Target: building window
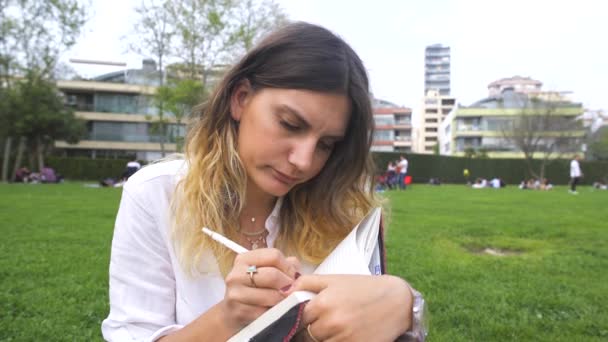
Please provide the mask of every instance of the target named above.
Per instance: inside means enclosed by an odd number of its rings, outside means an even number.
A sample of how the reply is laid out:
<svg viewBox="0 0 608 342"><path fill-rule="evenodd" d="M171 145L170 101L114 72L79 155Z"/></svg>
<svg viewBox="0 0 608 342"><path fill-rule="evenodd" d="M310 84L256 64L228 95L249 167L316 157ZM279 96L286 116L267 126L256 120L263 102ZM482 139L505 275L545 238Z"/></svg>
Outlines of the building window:
<svg viewBox="0 0 608 342"><path fill-rule="evenodd" d="M435 142L437 141L437 137L425 137L425 142Z"/></svg>
<svg viewBox="0 0 608 342"><path fill-rule="evenodd" d="M481 130L481 119L479 118L460 118L456 120L456 129L459 131L477 131Z"/></svg>
<svg viewBox="0 0 608 342"><path fill-rule="evenodd" d="M428 128L425 128L425 132L435 133L437 132L437 128L430 127L426 127Z"/></svg>
<svg viewBox="0 0 608 342"><path fill-rule="evenodd" d="M438 123L438 119L434 118L427 118L426 120L425 118L425 123Z"/></svg>
<svg viewBox="0 0 608 342"><path fill-rule="evenodd" d="M381 116L378 115L374 116L374 119L376 126L383 126L390 125L394 125L395 121L394 122L393 116L383 115Z"/></svg>
<svg viewBox="0 0 608 342"><path fill-rule="evenodd" d="M395 140L394 135L394 131L390 130L378 130L374 132L374 140L381 141L393 141Z"/></svg>
<svg viewBox="0 0 608 342"><path fill-rule="evenodd" d="M436 109L427 108L426 110L426 114L437 114L438 112L438 110Z"/></svg>

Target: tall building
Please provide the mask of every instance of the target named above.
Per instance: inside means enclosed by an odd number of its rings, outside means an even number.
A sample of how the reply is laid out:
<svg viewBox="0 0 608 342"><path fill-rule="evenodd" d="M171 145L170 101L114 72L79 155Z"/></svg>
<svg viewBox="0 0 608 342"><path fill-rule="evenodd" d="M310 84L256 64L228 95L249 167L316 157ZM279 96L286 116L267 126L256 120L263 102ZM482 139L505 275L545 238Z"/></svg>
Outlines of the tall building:
<svg viewBox="0 0 608 342"><path fill-rule="evenodd" d="M425 53L425 87L424 94L426 95L430 90L434 90L443 96L449 96L451 87L450 84L450 47L439 44L426 46Z"/></svg>
<svg viewBox="0 0 608 342"><path fill-rule="evenodd" d="M387 101L373 99L373 112L375 124L375 130L373 140L372 151L407 152L412 151L412 123L411 116L412 112L410 108L401 107Z"/></svg>
<svg viewBox="0 0 608 342"><path fill-rule="evenodd" d="M417 120L414 137L415 142L413 146L416 153L429 154L434 153L438 144L438 130L440 125L454 107L456 102L455 98L446 95L442 95L436 90L429 90L423 99L417 116Z"/></svg>

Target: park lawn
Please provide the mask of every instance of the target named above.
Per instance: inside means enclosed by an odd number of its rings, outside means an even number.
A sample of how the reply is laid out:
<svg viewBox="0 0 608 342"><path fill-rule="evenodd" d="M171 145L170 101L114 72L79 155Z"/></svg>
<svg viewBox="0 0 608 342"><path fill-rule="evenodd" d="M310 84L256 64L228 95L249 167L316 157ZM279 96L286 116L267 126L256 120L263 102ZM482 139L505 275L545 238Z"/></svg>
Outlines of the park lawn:
<svg viewBox="0 0 608 342"><path fill-rule="evenodd" d="M581 187L578 196L568 194L563 186L549 192L522 191L512 187L500 190L486 189L475 190L462 186L438 186L416 185L405 191L385 192L390 211L387 239L389 272L406 278L426 296L431 313L430 341L597 341L608 339L608 245L608 192ZM79 182L55 185L0 184L0 341L84 341L101 340L100 323L108 313L107 274L113 223L120 197L120 189L88 188ZM497 256L483 253L485 247L513 255Z"/></svg>

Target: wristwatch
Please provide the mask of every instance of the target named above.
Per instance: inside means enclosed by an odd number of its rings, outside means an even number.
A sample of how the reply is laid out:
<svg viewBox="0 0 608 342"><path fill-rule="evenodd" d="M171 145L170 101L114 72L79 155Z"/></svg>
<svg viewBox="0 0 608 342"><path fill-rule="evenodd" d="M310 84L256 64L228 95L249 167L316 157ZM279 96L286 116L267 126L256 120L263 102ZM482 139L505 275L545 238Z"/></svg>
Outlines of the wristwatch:
<svg viewBox="0 0 608 342"><path fill-rule="evenodd" d="M412 316L412 325L410 329L405 334L400 336L396 341L402 342L409 341L424 342L428 334L428 319L427 317L425 301L421 293L410 287L410 289L413 295Z"/></svg>

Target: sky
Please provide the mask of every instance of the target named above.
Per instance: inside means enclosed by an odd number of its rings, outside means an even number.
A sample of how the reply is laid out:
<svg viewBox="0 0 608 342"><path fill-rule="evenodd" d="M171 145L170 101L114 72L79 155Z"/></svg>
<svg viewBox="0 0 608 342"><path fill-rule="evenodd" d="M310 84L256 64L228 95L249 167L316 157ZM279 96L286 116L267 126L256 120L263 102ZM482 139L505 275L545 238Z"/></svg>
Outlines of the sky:
<svg viewBox="0 0 608 342"><path fill-rule="evenodd" d="M592 110L608 110L608 47L605 41L608 30L608 2L589 0L566 1L562 0L512 0L508 1L486 0L374 0L277 0L290 19L306 21L324 26L346 40L361 57L369 73L372 91L376 97L417 110L424 95L424 50L426 46L438 43L451 47L451 79L452 95L463 105L468 105L487 96L487 85L498 79L518 75L542 81L544 90L571 91L571 98ZM128 51L128 41L133 38L134 8L140 0L92 0L90 17L77 44L62 57L64 61L73 58L125 62L129 68L140 68L142 57ZM69 64L83 76L90 77L121 68Z"/></svg>

